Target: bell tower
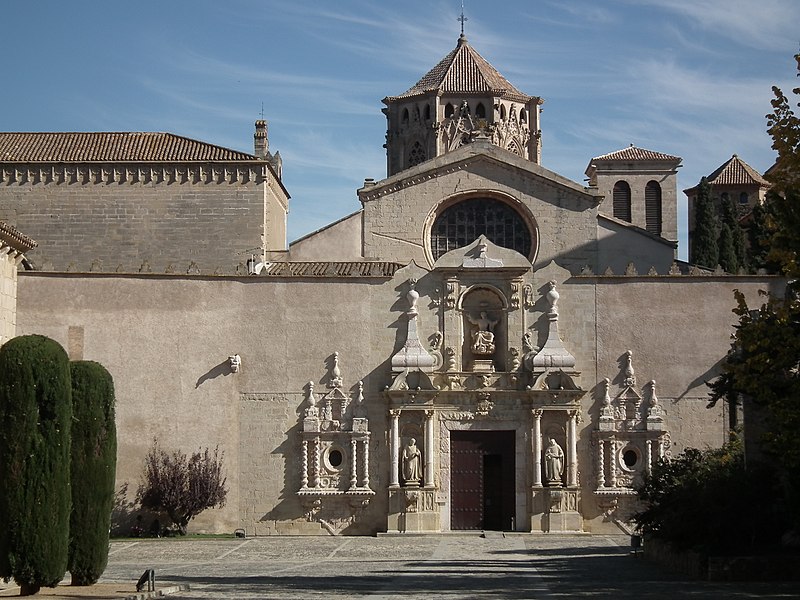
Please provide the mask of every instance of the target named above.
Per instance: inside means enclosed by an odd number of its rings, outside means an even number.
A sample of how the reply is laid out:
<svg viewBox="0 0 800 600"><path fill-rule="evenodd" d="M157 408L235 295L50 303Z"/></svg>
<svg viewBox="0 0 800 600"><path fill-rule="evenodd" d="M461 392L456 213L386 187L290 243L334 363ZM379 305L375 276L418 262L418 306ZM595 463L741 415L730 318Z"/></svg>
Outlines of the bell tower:
<svg viewBox="0 0 800 600"><path fill-rule="evenodd" d="M536 96L529 96L519 91L471 46L462 31L455 48L413 86L401 95L383 98L383 102L386 106L383 111L387 118L386 148L387 152L387 175L392 175L479 139L488 139L494 144L532 162L540 163L541 153L540 106L544 101Z"/></svg>

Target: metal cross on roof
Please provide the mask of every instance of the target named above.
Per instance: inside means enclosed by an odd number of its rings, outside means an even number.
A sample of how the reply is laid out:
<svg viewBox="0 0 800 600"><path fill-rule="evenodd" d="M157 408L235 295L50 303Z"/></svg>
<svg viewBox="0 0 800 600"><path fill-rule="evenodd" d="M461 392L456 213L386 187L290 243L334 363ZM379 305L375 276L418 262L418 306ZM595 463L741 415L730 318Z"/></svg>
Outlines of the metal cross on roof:
<svg viewBox="0 0 800 600"><path fill-rule="evenodd" d="M464 26L465 22L469 19L465 17L464 10L464 4L463 0L462 0L461 5L461 13L457 20L461 22L461 34L463 37L464 33Z"/></svg>

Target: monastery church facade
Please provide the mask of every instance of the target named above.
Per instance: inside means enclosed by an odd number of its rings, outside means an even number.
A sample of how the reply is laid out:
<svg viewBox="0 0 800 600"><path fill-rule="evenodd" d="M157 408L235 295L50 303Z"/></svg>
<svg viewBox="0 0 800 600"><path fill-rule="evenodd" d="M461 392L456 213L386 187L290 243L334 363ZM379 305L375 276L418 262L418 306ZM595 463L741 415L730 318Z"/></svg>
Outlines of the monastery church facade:
<svg viewBox="0 0 800 600"><path fill-rule="evenodd" d="M16 300L16 334L44 333L60 342L72 357L104 363L116 380L119 447L118 486L134 492L154 439L165 449L220 446L230 489L226 505L197 517L193 529L221 532L242 528L249 535L506 530L535 532L628 532L636 484L657 460L690 448L724 443L730 421L723 405L709 410L706 382L715 376L730 344L734 287L756 303L759 291L780 285L771 278L703 272L677 261L677 172L681 158L632 146L589 160L586 187L542 167L540 98L518 91L461 36L454 50L405 93L385 98L387 177L358 189L362 209L286 247L289 195L280 178L280 155L269 152L266 123L257 121L253 155L163 133L0 133L0 218L17 244L5 254L21 268L7 277Z"/></svg>

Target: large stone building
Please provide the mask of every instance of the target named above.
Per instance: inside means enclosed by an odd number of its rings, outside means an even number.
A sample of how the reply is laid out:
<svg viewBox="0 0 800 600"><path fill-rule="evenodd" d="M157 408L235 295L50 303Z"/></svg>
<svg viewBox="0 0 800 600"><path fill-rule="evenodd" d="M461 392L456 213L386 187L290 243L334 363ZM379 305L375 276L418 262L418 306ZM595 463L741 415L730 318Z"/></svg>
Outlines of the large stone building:
<svg viewBox="0 0 800 600"><path fill-rule="evenodd" d="M588 188L542 167L538 97L519 92L462 38L451 52L405 94L386 97L388 177L358 189L362 209L284 248L287 193L279 181L279 160L262 152L248 155L178 138L180 150L131 151L132 138L170 134L111 134L102 154L88 156L100 134L86 134L86 143L70 134L2 134L0 141L19 135L16 153L0 152L0 215L38 239L33 269L19 276L17 334L46 334L62 343L72 357L101 361L116 378L119 443L118 485L134 490L153 439L168 448L221 447L230 489L227 505L199 516L194 527L218 532L242 527L249 534L307 534L496 529L537 532L625 530L635 497L634 486L657 460L691 446L719 445L727 438L724 406L707 409L707 388L729 346L734 287L755 302L759 289L780 286L777 280L703 273L676 262L676 157L631 147L590 160ZM41 150L41 138L63 149L58 154Z"/></svg>

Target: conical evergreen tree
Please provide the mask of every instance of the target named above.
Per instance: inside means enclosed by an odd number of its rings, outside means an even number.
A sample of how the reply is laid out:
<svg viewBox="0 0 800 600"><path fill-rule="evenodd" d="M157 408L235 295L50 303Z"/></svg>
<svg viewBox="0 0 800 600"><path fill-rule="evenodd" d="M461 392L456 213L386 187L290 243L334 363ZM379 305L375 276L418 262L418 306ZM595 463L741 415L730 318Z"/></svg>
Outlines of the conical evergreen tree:
<svg viewBox="0 0 800 600"><path fill-rule="evenodd" d="M718 241L718 247L719 255L718 262L727 273L736 273L740 265L740 257L744 248L737 249L737 243L736 232L741 231L736 218L736 210L732 200L728 195L724 195L721 201L721 210L722 216Z"/></svg>
<svg viewBox="0 0 800 600"><path fill-rule="evenodd" d="M107 566L109 533L113 505L117 446L116 439L113 378L102 365L91 361L78 361L70 364L72 387L73 415L71 472L72 476L72 512L70 522L70 548L68 568L72 576L72 585L91 585L97 582Z"/></svg>
<svg viewBox="0 0 800 600"><path fill-rule="evenodd" d="M0 577L12 577L21 587L21 596L36 593L43 586L54 587L64 576L67 565L71 501L70 484L70 436L72 413L69 362L66 353L58 343L44 336L33 335L14 338L5 343L0 350L0 467Z"/></svg>
<svg viewBox="0 0 800 600"><path fill-rule="evenodd" d="M705 176L700 180L695 205L695 228L692 243L692 255L690 259L692 263L710 268L715 268L719 259L719 252L717 244L717 217L714 210L714 206L710 196L710 187Z"/></svg>

